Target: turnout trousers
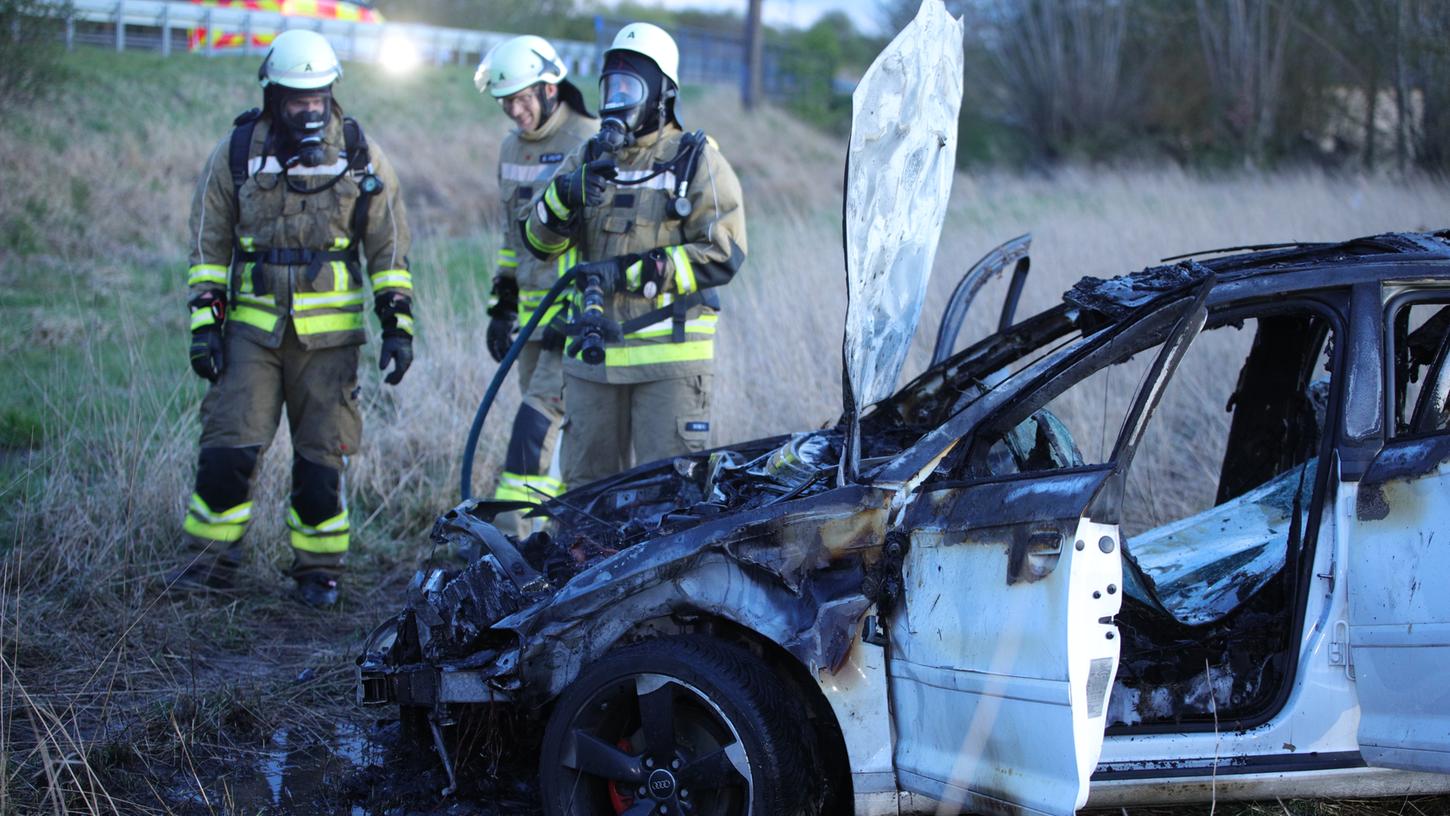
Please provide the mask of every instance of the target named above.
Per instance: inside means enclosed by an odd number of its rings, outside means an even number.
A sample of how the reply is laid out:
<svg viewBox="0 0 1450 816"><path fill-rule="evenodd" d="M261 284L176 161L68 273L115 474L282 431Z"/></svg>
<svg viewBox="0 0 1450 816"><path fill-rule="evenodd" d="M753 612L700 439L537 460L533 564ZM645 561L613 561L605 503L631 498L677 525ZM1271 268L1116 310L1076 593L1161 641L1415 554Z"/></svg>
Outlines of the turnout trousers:
<svg viewBox="0 0 1450 816"><path fill-rule="evenodd" d="M701 374L630 384L609 384L586 380L566 373L564 393L568 444L563 451L563 475L569 485L580 486L627 469L633 465L703 450L709 445L710 409L713 374Z"/></svg>
<svg viewBox="0 0 1450 816"><path fill-rule="evenodd" d="M560 443L560 431L564 421L562 351L544 350L541 343L529 341L522 349L516 363L523 400L517 409L494 499L539 502L548 497L557 496L565 490L565 483L549 474L555 449ZM493 523L503 532L515 535L521 540L531 532L531 523L516 512L500 513Z"/></svg>
<svg viewBox="0 0 1450 816"><path fill-rule="evenodd" d="M290 574L318 573L333 578L341 571L350 540L343 472L348 457L358 450L362 433L356 380L360 345L303 350L289 321L280 345L271 349L235 331L225 336L225 368L220 378L212 384L201 406L202 431L195 487L183 526L187 547L223 563L240 561L241 542L252 515L251 490L261 457L273 439L285 407L294 450L288 523L294 558Z"/></svg>

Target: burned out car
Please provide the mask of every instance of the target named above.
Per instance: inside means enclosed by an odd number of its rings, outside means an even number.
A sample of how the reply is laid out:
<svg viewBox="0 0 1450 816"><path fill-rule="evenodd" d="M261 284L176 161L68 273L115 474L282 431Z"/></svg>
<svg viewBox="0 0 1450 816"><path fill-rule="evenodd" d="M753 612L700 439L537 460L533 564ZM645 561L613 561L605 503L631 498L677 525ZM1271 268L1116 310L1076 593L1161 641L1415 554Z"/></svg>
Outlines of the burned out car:
<svg viewBox="0 0 1450 816"><path fill-rule="evenodd" d="M1362 795L1450 790L1449 599L1432 584L1450 565L1442 501L1450 492L1450 242L1446 235L1400 234L1177 263L1106 281L1084 279L1058 305L943 359L897 393L833 427L646 465L542 505L550 523L522 543L506 539L484 521L489 503L465 503L438 520L436 538L480 553L461 573L434 572L409 608L378 632L361 661L364 702L408 707L442 725L468 706L506 707L547 719L539 764L548 813L910 813L912 794L981 811L1065 813L1090 804L1236 797ZM1024 258L1022 242L995 255Z"/></svg>
<svg viewBox="0 0 1450 816"><path fill-rule="evenodd" d="M512 749L536 754L544 812L552 814L799 814L942 812L1067 813L1086 805L1294 795L1357 796L1450 790L1450 598L1434 581L1450 571L1450 524L1440 502L1450 495L1450 241L1445 233L1385 235L1332 244L1295 244L1171 261L1113 279L1082 278L1052 309L1018 320L1015 303L1028 277L1027 238L1002 245L968 273L947 306L930 368L899 390L894 385L916 325L936 239L910 238L941 224L941 164L950 164L952 111L909 110L921 129L873 128L859 97L847 186L848 291L843 416L831 426L643 465L532 507L541 529L519 542L488 524L499 503L467 500L437 520L434 542L468 555L468 566L422 573L405 608L374 631L358 660L361 703L395 710L428 733L449 773L462 773L475 746L459 731L511 727ZM987 278L1012 269L997 333L955 351L962 317ZM929 4L893 45L921 57L952 38ZM934 89L910 87L954 74L901 69L891 94L898 106L929 105ZM911 175L915 196L892 207L880 185L883 166Z"/></svg>

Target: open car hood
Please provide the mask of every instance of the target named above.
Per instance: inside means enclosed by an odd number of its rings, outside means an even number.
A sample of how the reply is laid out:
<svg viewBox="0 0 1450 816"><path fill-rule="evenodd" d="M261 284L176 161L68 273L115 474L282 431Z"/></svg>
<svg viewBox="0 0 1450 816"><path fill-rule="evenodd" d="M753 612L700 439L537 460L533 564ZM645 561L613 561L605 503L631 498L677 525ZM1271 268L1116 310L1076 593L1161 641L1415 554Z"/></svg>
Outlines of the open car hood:
<svg viewBox="0 0 1450 816"><path fill-rule="evenodd" d="M940 0L926 0L916 16L876 58L853 94L853 120L847 163L843 224L847 273L848 302L843 347L843 409L857 417L864 408L892 394L918 324L948 202L955 169L957 130L963 83L963 21L951 17Z"/></svg>

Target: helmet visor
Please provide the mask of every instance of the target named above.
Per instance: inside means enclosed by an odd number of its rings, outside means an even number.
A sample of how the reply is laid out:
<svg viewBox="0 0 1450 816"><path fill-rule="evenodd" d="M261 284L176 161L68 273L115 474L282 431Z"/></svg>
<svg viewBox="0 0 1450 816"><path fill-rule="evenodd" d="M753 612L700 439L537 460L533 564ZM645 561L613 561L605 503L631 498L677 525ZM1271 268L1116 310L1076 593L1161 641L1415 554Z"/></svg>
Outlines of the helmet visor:
<svg viewBox="0 0 1450 816"><path fill-rule="evenodd" d="M600 113L623 112L643 106L647 98L647 90L642 79L634 74L618 72L602 75L600 82Z"/></svg>

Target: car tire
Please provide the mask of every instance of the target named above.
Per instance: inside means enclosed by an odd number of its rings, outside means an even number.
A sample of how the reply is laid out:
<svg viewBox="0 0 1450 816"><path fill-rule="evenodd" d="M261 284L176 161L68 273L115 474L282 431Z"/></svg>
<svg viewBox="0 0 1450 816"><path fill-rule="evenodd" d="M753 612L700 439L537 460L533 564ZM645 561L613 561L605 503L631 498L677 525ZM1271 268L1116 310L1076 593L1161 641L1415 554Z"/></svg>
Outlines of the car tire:
<svg viewBox="0 0 1450 816"><path fill-rule="evenodd" d="M819 802L819 775L807 773L804 739L811 731L803 715L805 707L763 661L748 650L703 636L688 635L645 641L610 653L586 667L560 697L547 724L541 750L540 777L545 813L554 816L612 816L616 814L675 816L790 816L810 812L809 803Z"/></svg>

